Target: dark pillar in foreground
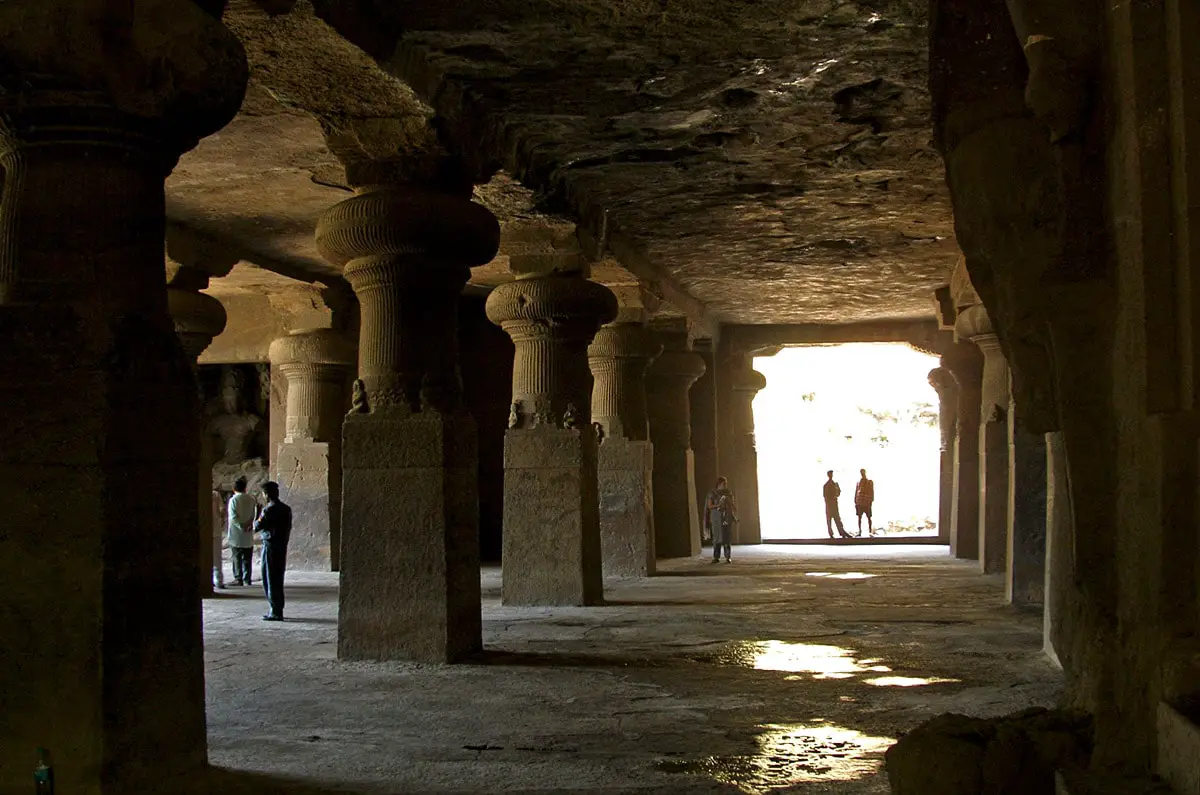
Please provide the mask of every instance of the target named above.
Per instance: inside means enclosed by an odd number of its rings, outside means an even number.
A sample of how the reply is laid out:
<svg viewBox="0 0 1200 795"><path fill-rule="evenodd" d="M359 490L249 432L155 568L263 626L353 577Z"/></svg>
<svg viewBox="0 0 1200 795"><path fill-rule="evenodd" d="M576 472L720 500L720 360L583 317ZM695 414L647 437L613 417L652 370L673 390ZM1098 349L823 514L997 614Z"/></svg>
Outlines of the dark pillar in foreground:
<svg viewBox="0 0 1200 795"><path fill-rule="evenodd" d="M646 367L662 347L642 323L623 322L607 325L600 329L589 349L589 364L594 380L592 395L592 418L603 430L598 451L599 515L604 576L625 577L649 576L655 569L655 547L653 497L653 446L649 439L645 384Z"/></svg>
<svg viewBox="0 0 1200 795"><path fill-rule="evenodd" d="M206 742L197 509L199 434L195 381L169 314L164 278L164 181L180 154L231 119L240 104L246 80L245 54L232 34L193 3L114 5L41 0L36 4L0 4L0 33L5 43L0 100L0 164L4 177L0 221L0 582L0 793L33 792L32 773L39 745L52 752L59 793L186 792L205 766ZM34 9L60 27L31 22ZM148 35L166 25L172 35ZM58 29L78 35L56 39Z"/></svg>
<svg viewBox="0 0 1200 795"><path fill-rule="evenodd" d="M340 659L455 661L481 648L476 429L462 402L457 353L458 298L473 266L489 262L498 248L499 226L490 211L470 201L470 183L430 187L410 185L367 186L323 215L317 229L317 244L326 258L344 268L361 306L358 369L351 409L343 424L343 468L338 651Z"/></svg>
<svg viewBox="0 0 1200 795"><path fill-rule="evenodd" d="M603 601L597 470L597 435L590 420L592 380L586 351L600 326L615 319L618 305L612 292L577 273L554 273L522 278L494 289L486 302L488 318L502 327L514 342L513 402L505 446L505 482L502 601L509 605L594 605Z"/></svg>
<svg viewBox="0 0 1200 795"><path fill-rule="evenodd" d="M693 453L696 504L700 513L700 522L703 527L703 508L708 494L714 487L716 480L719 476L716 405L716 370L712 340L695 340L693 344L693 351L702 358L706 370L693 385L689 393L691 417L691 441Z"/></svg>
<svg viewBox="0 0 1200 795"><path fill-rule="evenodd" d="M342 422L348 407L347 382L355 364L355 347L339 333L330 328L294 332L273 342L269 352L272 370L287 379L286 428L284 441L270 452L271 469L293 511L293 528L288 547L288 569L337 571L339 567L342 473Z"/></svg>
<svg viewBox="0 0 1200 795"><path fill-rule="evenodd" d="M686 557L699 554L701 548L698 506L695 500L696 485L693 465L689 389L704 370L703 359L690 350L686 328L679 330L661 330L656 333L664 348L648 370L646 383L651 438L654 444L654 519L656 555L661 558Z"/></svg>
<svg viewBox="0 0 1200 795"><path fill-rule="evenodd" d="M979 559L979 421L982 375L982 355L976 346L967 342L955 342L941 358L941 364L953 374L957 387L957 419L950 542L951 554L957 558L975 560Z"/></svg>
<svg viewBox="0 0 1200 795"><path fill-rule="evenodd" d="M1041 605L1044 599L1047 527L1047 446L1044 434L1031 433L1020 426L1014 404L1010 399L1009 422L1010 465L1008 507L1006 597L1010 603L1022 605Z"/></svg>

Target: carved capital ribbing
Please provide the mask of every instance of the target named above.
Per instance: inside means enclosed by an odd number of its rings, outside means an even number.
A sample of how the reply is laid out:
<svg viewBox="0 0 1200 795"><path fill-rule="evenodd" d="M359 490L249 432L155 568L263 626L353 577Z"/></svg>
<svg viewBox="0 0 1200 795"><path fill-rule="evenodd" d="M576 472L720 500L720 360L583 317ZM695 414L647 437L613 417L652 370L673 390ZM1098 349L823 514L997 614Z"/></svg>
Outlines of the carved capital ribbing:
<svg viewBox="0 0 1200 795"><path fill-rule="evenodd" d="M344 410L346 384L354 362L354 347L339 333L331 329L295 331L273 342L268 352L273 371L287 379L288 387L286 411L285 440L291 442L306 440L329 441L336 436Z"/></svg>
<svg viewBox="0 0 1200 795"><path fill-rule="evenodd" d="M590 422L592 379L588 364L588 347L601 325L611 322L617 316L617 300L610 290L575 273L553 273L524 278L499 286L488 297L485 308L489 320L498 325L512 338L515 346L513 385L513 416L509 424L516 428L561 423L570 406L578 424Z"/></svg>
<svg viewBox="0 0 1200 795"><path fill-rule="evenodd" d="M612 323L601 328L588 349L588 363L593 376L592 403L592 418L603 427L606 437L621 437L637 441L648 439L648 427L645 384L646 370L652 359L662 351L662 345L654 333L639 323Z"/></svg>
<svg viewBox="0 0 1200 795"><path fill-rule="evenodd" d="M499 246L499 224L489 210L463 196L411 185L374 186L359 188L355 196L332 207L319 220L316 235L318 249L330 262L344 267L344 275L356 293L361 309L358 374L362 383L356 394L355 411L366 413L380 410L421 411L428 407L443 411L457 410L462 396L457 363L457 301L473 267L490 262Z"/></svg>

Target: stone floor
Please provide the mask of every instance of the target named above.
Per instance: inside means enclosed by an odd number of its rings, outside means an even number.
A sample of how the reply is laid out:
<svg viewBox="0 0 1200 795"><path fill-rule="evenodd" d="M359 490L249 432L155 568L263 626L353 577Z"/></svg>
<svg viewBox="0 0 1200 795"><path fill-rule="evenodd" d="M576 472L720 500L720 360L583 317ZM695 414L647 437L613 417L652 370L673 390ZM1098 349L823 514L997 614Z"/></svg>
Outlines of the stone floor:
<svg viewBox="0 0 1200 795"><path fill-rule="evenodd" d="M734 564L714 566L705 559L669 561L654 579L608 582L606 607L546 609L501 607L499 568L483 570L485 651L474 663L455 666L400 664L342 664L335 661L337 575L289 573L287 623L264 623L261 587L233 588L204 605L210 752L219 791L314 795L318 793L527 792L736 792L887 793L881 754L894 738L927 717L950 710L984 717L1056 701L1060 676L1040 654L1040 619L1003 605L1001 579L977 575L974 564L950 560L944 546L764 547L736 548Z"/></svg>

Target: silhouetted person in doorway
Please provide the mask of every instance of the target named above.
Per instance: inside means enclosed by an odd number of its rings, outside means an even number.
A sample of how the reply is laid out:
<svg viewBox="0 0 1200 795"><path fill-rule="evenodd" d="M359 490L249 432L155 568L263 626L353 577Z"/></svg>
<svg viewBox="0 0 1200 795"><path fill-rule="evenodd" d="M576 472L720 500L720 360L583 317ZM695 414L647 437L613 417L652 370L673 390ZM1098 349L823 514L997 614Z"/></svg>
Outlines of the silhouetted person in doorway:
<svg viewBox="0 0 1200 795"><path fill-rule="evenodd" d="M234 579L233 585L252 585L253 528L258 510L258 502L246 492L248 483L246 477L238 477L233 484L234 493L230 498L227 508L228 519L227 524L228 543L231 553Z"/></svg>
<svg viewBox="0 0 1200 795"><path fill-rule="evenodd" d="M282 621L285 600L283 584L287 550L292 524L292 513L290 508L279 499L279 485L271 480L262 485L262 490L267 499L267 504L254 524L254 530L260 533L263 541L261 576L269 605L269 612L262 618L268 621Z"/></svg>
<svg viewBox="0 0 1200 795"><path fill-rule="evenodd" d="M872 507L874 499L874 486L873 481L867 478L866 469L860 469L861 477L856 486L854 501L857 519L857 536L861 538L861 524L863 516L867 516L869 533L870 537L875 535L872 522Z"/></svg>
<svg viewBox="0 0 1200 795"><path fill-rule="evenodd" d="M828 479L823 487L823 493L828 534L831 539L835 537L833 531L833 525L836 524L838 532L843 539L851 537L844 529L838 505L838 500L841 493L840 485L833 480L834 470L827 471Z"/></svg>
<svg viewBox="0 0 1200 795"><path fill-rule="evenodd" d="M705 527L710 529L713 541L713 563L719 563L723 549L726 563L731 563L731 540L734 525L737 521L735 497L728 487L728 480L724 477L719 477L715 487L707 497L705 511Z"/></svg>

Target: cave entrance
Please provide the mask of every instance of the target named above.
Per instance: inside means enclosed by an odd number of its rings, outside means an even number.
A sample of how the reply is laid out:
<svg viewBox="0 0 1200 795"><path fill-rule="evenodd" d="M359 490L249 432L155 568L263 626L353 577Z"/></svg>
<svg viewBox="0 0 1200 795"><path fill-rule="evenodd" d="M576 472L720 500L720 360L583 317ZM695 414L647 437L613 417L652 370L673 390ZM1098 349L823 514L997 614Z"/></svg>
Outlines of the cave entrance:
<svg viewBox="0 0 1200 795"><path fill-rule="evenodd" d="M873 524L879 541L923 541L938 536L939 460L938 396L927 380L929 371L938 365L938 359L900 343L850 343L788 347L771 357L756 357L754 367L766 376L767 384L754 401L762 537L764 541L828 541L822 489L830 469L841 488L839 507L846 532L857 533L854 493L862 468L874 483ZM862 517L862 538L868 539L867 520Z"/></svg>

